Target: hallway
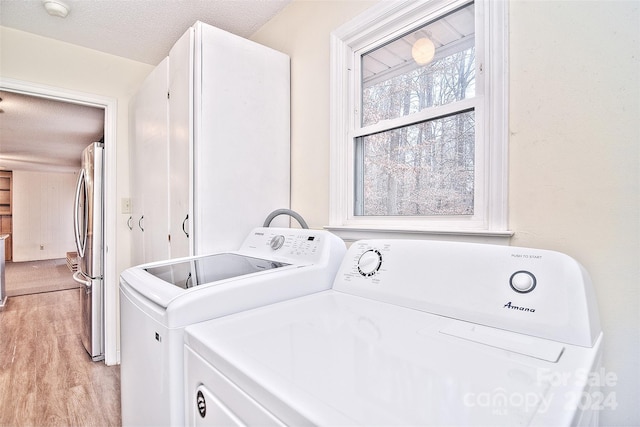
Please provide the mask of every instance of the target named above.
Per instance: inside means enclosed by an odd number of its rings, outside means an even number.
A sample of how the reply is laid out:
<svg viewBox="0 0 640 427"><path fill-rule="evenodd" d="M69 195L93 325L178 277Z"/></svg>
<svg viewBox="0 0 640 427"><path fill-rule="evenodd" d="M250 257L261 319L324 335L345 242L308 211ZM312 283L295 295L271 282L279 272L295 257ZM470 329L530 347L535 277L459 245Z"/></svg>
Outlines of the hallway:
<svg viewBox="0 0 640 427"><path fill-rule="evenodd" d="M107 366L102 362L92 362L80 342L80 301L77 289L10 297L4 310L0 312L0 409L0 426L117 426L121 425L120 410L120 389L119 366Z"/></svg>
<svg viewBox="0 0 640 427"><path fill-rule="evenodd" d="M57 259L17 262L7 262L5 266L5 286L6 295L10 297L15 296L48 292L76 288L80 286L72 277L73 271L67 266L68 260L62 258Z"/></svg>

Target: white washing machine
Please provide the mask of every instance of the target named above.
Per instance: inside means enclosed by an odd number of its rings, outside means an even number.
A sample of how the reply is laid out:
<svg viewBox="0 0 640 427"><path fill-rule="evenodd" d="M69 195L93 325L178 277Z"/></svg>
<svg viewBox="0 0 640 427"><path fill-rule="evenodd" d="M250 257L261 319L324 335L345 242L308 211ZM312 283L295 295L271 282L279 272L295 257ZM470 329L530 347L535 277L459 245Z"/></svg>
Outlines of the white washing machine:
<svg viewBox="0 0 640 427"><path fill-rule="evenodd" d="M183 334L186 326L256 307L329 289L346 250L344 242L330 232L304 229L257 228L250 233L239 250L235 251L148 264L128 269L122 273L120 283L121 339L121 400L123 425L176 426L185 423L184 400Z"/></svg>
<svg viewBox="0 0 640 427"><path fill-rule="evenodd" d="M602 336L593 287L585 270L574 259L556 252L515 247L426 241L375 240L355 242L349 249L330 290L263 307L185 328L185 364L187 425L228 426L232 425L409 426L549 426L597 424L597 381L592 380L600 368Z"/></svg>

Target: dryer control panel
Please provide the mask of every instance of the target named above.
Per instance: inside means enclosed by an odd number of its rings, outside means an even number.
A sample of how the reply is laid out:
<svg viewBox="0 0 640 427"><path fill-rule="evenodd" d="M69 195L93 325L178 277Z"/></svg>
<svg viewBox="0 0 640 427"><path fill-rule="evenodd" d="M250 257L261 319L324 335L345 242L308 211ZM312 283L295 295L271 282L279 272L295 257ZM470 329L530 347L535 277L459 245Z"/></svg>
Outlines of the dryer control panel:
<svg viewBox="0 0 640 427"><path fill-rule="evenodd" d="M594 292L588 274L579 263L567 255L552 251L506 246L436 241L388 240L362 240L351 245L332 286L336 290L470 322L577 345L592 346L601 331Z"/></svg>

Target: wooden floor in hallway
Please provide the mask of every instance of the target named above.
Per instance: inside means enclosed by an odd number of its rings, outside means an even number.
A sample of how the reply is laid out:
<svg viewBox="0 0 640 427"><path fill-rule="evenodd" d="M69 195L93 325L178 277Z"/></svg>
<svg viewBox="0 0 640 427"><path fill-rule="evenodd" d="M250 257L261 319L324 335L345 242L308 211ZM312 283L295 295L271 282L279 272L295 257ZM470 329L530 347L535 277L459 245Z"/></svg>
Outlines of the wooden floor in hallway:
<svg viewBox="0 0 640 427"><path fill-rule="evenodd" d="M102 362L93 362L83 348L80 338L80 302L79 289L9 297L5 308L0 313L0 426L121 426L120 403L120 366L107 366Z"/></svg>

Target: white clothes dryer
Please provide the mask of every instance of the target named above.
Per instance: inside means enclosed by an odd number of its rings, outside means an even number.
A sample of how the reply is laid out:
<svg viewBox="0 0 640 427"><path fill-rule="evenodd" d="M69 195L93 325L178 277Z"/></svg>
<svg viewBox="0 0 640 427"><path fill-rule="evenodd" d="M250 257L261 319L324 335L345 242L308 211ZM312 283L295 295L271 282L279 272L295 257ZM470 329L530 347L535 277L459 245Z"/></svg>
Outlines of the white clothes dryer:
<svg viewBox="0 0 640 427"><path fill-rule="evenodd" d="M598 413L585 397L596 396L595 382L587 379L600 368L602 335L593 287L585 270L569 256L550 251L503 246L428 241L374 240L356 242L349 248L331 289L185 328L186 425L229 426L275 425L368 426L526 426L597 425Z"/></svg>
<svg viewBox="0 0 640 427"><path fill-rule="evenodd" d="M344 242L329 232L316 230L262 227L254 229L237 251L158 262L130 268L122 273L120 283L121 339L121 394L122 422L124 426L142 426L183 425L185 421L184 400L183 334L186 326L256 307L329 289L346 250Z"/></svg>

